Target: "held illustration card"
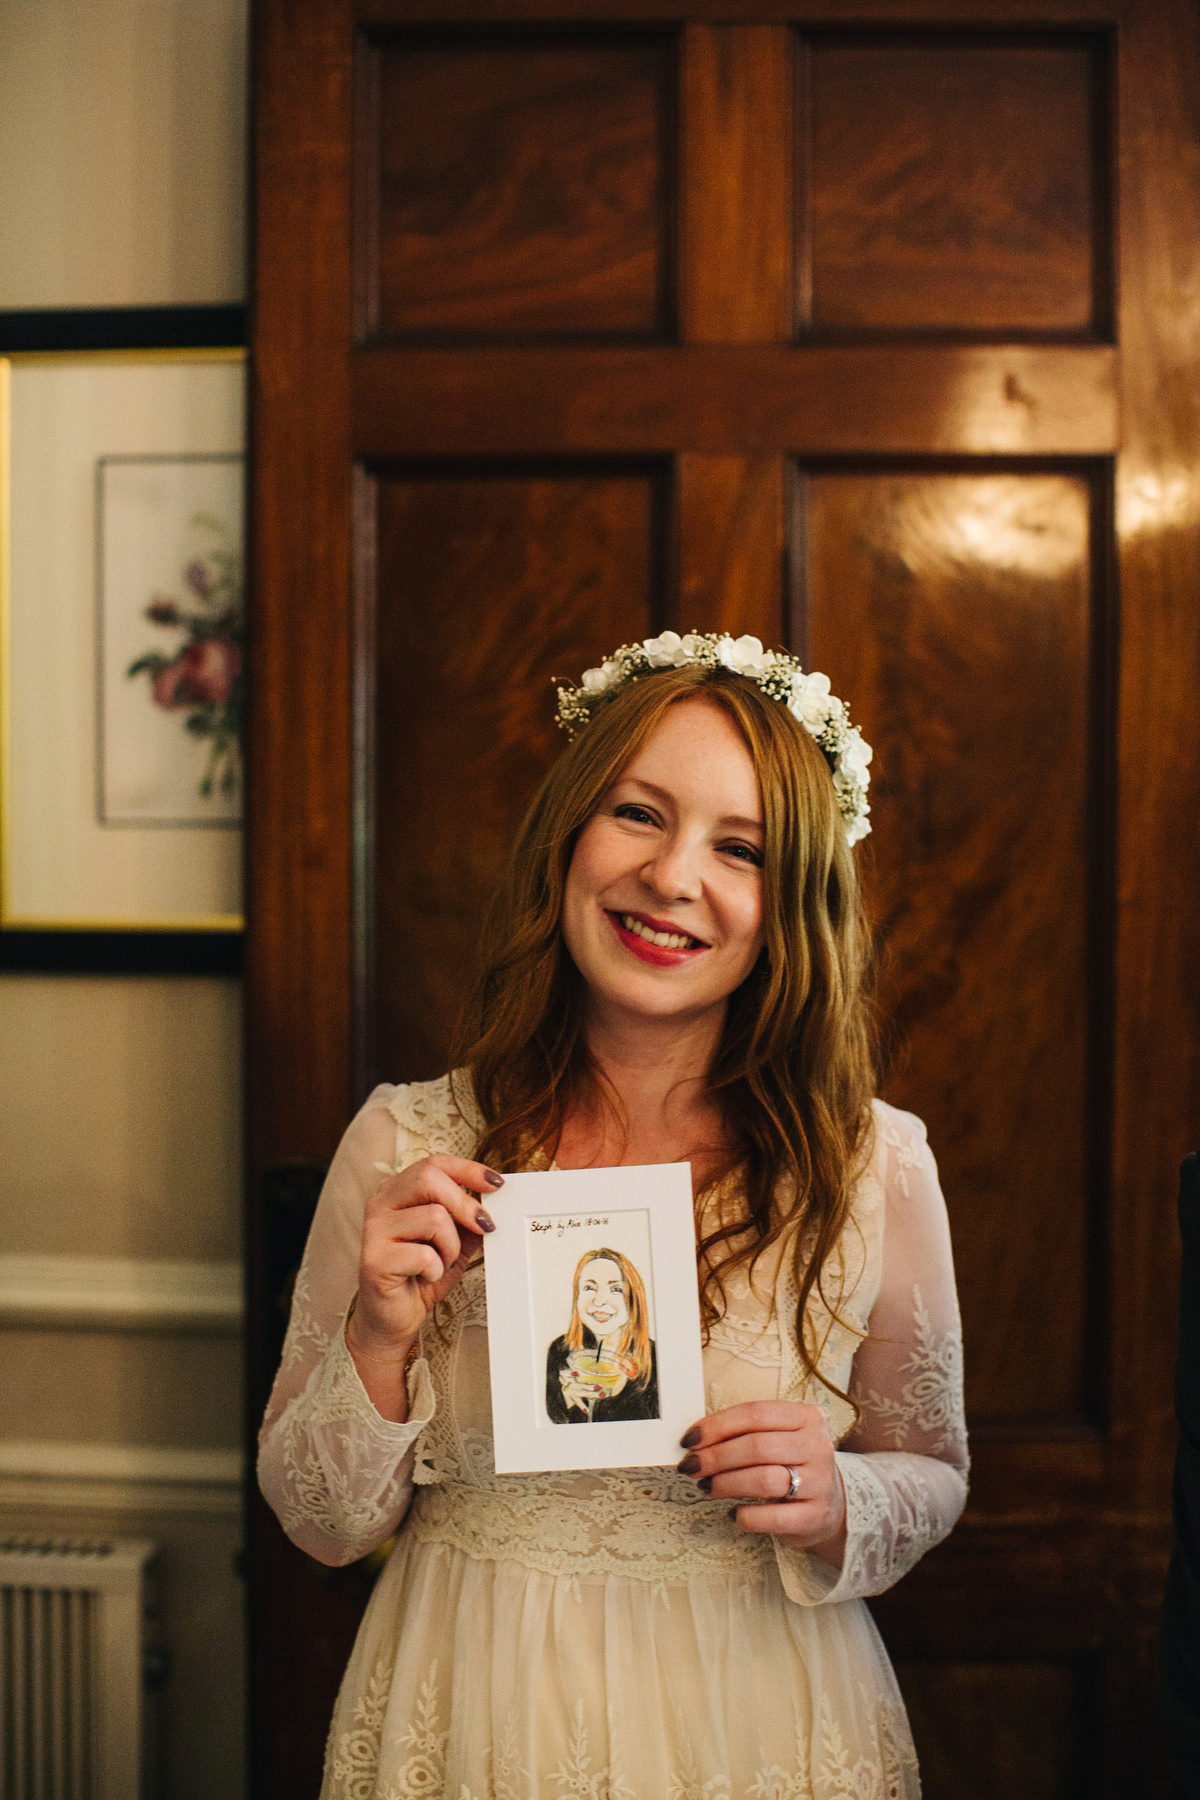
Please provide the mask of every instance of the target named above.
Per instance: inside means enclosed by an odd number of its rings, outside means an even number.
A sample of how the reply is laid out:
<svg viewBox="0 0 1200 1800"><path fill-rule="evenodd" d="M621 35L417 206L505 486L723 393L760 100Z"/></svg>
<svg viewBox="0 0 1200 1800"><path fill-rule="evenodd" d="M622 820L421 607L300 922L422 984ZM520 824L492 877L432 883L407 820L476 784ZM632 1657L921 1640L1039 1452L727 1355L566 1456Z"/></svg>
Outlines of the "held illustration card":
<svg viewBox="0 0 1200 1800"><path fill-rule="evenodd" d="M495 1458L498 1473L671 1464L678 1460L680 1435L704 1412L691 1182L687 1163L514 1175L490 1204L499 1228L484 1241Z"/></svg>

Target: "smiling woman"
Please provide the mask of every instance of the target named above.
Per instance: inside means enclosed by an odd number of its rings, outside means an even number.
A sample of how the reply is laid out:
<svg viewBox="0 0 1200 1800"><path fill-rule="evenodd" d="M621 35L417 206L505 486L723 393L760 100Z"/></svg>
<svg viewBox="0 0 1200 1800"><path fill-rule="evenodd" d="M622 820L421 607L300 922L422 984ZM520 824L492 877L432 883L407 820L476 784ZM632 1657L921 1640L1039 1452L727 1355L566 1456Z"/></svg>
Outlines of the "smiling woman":
<svg viewBox="0 0 1200 1800"><path fill-rule="evenodd" d="M621 651L559 700L573 740L530 807L489 924L472 1039L455 1074L436 1082L378 1089L348 1131L328 1178L297 1285L287 1347L264 1428L260 1480L294 1541L330 1564L359 1558L404 1525L361 1627L330 1733L324 1800L412 1793L545 1800L569 1790L650 1800L674 1793L912 1800L920 1792L903 1703L862 1597L886 1589L954 1524L965 1494L957 1313L944 1207L920 1122L874 1100L865 1003L869 953L851 846L865 831L868 752L823 680L754 641L667 635ZM477 1249L481 1233L507 1230L501 1170L546 1168L563 1170L687 1161L692 1168L708 1414L684 1432L678 1468L497 1475L492 1451L487 1313ZM657 1416L656 1362L645 1292L634 1261L609 1239L578 1259L569 1325L546 1354L546 1409L552 1423Z"/></svg>

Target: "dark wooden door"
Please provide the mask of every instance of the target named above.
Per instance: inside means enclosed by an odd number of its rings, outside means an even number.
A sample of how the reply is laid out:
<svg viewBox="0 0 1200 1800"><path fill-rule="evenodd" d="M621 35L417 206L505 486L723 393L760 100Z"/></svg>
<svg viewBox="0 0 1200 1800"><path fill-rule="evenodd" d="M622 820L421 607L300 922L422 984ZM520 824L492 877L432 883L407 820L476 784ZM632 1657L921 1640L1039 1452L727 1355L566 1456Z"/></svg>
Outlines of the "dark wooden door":
<svg viewBox="0 0 1200 1800"><path fill-rule="evenodd" d="M942 1164L960 1267L976 1470L969 1512L953 1538L876 1608L899 1667L933 1800L1157 1793L1153 1640L1168 1531L1175 1165L1200 1131L1195 938L1200 802L1196 733L1200 358L1200 33L1193 4L1166 0L260 0L257 16L250 1004L252 1407L260 1405L278 1332L277 1291L308 1181L371 1082L439 1071L500 847L555 746L550 687L620 641L668 626L756 631L826 669L875 748L874 833L863 854L883 940L885 1000L896 1025L887 1094L926 1116ZM256 1795L313 1794L329 1702L368 1575L314 1570L256 1504L251 1519Z"/></svg>

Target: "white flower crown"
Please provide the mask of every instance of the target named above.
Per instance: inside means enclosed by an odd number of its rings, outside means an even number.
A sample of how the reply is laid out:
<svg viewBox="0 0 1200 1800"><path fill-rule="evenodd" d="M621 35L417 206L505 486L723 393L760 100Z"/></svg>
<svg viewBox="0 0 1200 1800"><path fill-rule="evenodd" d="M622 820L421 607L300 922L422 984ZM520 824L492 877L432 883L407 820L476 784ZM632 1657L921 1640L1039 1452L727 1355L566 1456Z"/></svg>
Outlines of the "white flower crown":
<svg viewBox="0 0 1200 1800"><path fill-rule="evenodd" d="M726 669L754 681L764 692L784 705L821 748L829 764L849 843L853 845L871 831L867 792L872 751L849 721L846 705L831 693L827 675L805 672L797 658L784 651L765 650L758 637L690 633L685 636L669 631L639 644L624 645L599 667L586 670L578 687L559 686L556 721L572 738L591 718L597 709L628 685L655 670L688 665Z"/></svg>

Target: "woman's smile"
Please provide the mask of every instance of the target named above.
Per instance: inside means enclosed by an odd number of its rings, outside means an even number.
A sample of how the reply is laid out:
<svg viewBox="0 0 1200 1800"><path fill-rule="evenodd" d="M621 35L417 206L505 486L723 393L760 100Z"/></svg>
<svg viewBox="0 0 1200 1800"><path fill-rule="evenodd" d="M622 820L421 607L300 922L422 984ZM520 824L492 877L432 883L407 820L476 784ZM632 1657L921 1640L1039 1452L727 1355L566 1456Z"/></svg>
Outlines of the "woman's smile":
<svg viewBox="0 0 1200 1800"><path fill-rule="evenodd" d="M664 967L674 966L705 951L709 947L700 940L665 923L633 912L609 913L621 941L632 954L653 965Z"/></svg>

